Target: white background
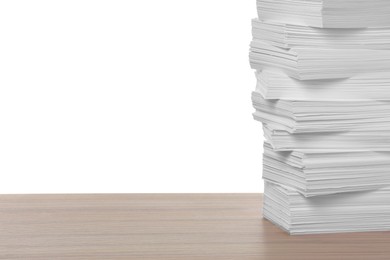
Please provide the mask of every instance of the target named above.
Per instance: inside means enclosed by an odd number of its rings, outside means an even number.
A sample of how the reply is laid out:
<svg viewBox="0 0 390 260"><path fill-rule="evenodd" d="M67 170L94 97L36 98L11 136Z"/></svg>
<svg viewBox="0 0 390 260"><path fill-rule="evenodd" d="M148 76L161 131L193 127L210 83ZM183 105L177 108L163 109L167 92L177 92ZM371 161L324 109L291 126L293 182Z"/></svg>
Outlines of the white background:
<svg viewBox="0 0 390 260"><path fill-rule="evenodd" d="M253 120L250 93L255 88L255 78L248 61L248 52L251 36L250 20L257 15L255 1L203 0L192 1L174 0L123 1L115 0L17 1L0 1L0 193L139 192L261 192L263 188L261 177L262 126Z"/></svg>

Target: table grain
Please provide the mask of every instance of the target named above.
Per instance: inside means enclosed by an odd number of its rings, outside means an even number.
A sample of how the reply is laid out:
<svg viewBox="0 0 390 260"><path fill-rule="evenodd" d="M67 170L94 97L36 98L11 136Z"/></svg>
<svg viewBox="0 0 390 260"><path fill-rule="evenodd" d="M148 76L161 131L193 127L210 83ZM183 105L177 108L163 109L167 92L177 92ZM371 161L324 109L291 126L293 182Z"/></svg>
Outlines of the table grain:
<svg viewBox="0 0 390 260"><path fill-rule="evenodd" d="M276 260L293 259L308 260L319 259L390 259L390 232L294 236L289 236L261 217L262 194L91 194L89 195L0 195L0 259L43 259L111 260L120 259L156 259L179 260L183 259L206 260L241 260L264 259Z"/></svg>

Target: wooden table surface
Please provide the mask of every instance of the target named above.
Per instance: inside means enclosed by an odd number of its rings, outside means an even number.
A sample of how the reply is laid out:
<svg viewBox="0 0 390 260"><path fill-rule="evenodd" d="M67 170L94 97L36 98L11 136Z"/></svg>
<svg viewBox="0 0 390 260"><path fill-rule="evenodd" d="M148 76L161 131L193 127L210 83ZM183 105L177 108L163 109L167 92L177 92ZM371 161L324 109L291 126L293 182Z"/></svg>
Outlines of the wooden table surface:
<svg viewBox="0 0 390 260"><path fill-rule="evenodd" d="M171 194L160 195L134 194L109 195L0 195L0 259L51 259L105 259L109 260L122 259L164 259L176 260L181 259L210 260L285 259L320 259L390 259L390 233L385 232L371 233L357 233L329 235L289 236L261 217L261 203L262 198L260 194Z"/></svg>

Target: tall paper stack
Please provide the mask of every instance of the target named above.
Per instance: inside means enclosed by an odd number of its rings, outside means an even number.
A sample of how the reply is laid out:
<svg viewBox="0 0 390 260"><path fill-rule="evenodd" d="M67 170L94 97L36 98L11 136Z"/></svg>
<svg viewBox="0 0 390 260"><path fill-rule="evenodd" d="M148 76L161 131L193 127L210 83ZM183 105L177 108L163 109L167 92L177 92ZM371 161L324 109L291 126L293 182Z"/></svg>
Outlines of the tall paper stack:
<svg viewBox="0 0 390 260"><path fill-rule="evenodd" d="M259 18L252 21L253 40L250 46L250 65L256 71L257 85L252 97L255 120L262 121L265 138L263 164L263 176L265 180L264 217L291 234L379 231L390 230L390 0L257 0Z"/></svg>

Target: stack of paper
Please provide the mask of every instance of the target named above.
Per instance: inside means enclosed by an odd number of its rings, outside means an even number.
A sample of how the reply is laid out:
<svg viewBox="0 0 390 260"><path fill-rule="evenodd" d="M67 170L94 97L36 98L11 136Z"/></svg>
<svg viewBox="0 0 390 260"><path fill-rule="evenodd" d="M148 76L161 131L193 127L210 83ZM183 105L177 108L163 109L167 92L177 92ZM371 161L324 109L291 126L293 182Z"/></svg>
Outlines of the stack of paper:
<svg viewBox="0 0 390 260"><path fill-rule="evenodd" d="M259 18L252 20L253 39L250 46L250 65L256 70L257 86L252 95L252 103L255 109L254 118L262 123L265 138L263 164L263 177L266 182L264 201L264 216L291 234L299 234L390 230L390 1L384 0L363 1L359 0L257 0Z"/></svg>
<svg viewBox="0 0 390 260"><path fill-rule="evenodd" d="M261 94L257 92L252 92L252 99L253 105L256 110L254 116L256 120L272 125L274 130L285 130L291 133L318 132L364 131L390 130L390 101L356 100L338 101L340 100L323 100L319 101L299 100L274 100L264 99Z"/></svg>
<svg viewBox="0 0 390 260"><path fill-rule="evenodd" d="M276 150L281 151L285 151L297 149L308 149L331 150L345 149L358 150L364 149L366 150L383 151L390 150L390 130L364 131L354 131L332 132L322 132L300 133L289 133L288 131L275 129L272 124L265 124L263 128L265 138L272 146Z"/></svg>
<svg viewBox="0 0 390 260"><path fill-rule="evenodd" d="M306 197L354 191L369 190L390 186L390 152L347 150L333 150L329 151L323 150L299 150L280 152L273 150L270 144L264 143L263 170L263 178L274 183L279 183L293 188Z"/></svg>
<svg viewBox="0 0 390 260"><path fill-rule="evenodd" d="M274 22L265 22L258 19L252 19L252 34L255 39L259 39L274 46L282 48L305 47L335 48L374 49L390 49L390 27L378 28L368 28L332 29L322 29L311 27L289 24Z"/></svg>
<svg viewBox="0 0 390 260"><path fill-rule="evenodd" d="M266 182L265 187L263 216L291 234L304 234L323 233L346 232L381 231L390 231L390 187L369 191L327 195L307 198L294 189L283 185L276 185L272 183Z"/></svg>
<svg viewBox="0 0 390 260"><path fill-rule="evenodd" d="M290 49L285 49L274 46L262 40L254 38L251 43L250 62L253 69L261 70L272 67L277 68L288 75L297 79L305 80L314 79L332 79L350 77L359 74L377 72L386 72L390 71L390 50L354 49L336 49L312 47L308 47L302 48L294 47Z"/></svg>
<svg viewBox="0 0 390 260"><path fill-rule="evenodd" d="M376 73L357 75L349 78L322 80L298 80L276 71L266 69L261 71L256 72L257 83L256 92L260 93L265 99L305 100L311 101L320 100L361 100L365 99L374 100L390 100L390 93L389 89L390 83L390 72L380 73Z"/></svg>
<svg viewBox="0 0 390 260"><path fill-rule="evenodd" d="M259 18L266 21L275 21L299 25L323 28L353 28L376 27L385 27L390 25L390 8L388 0L299 0L258 0L257 3Z"/></svg>

